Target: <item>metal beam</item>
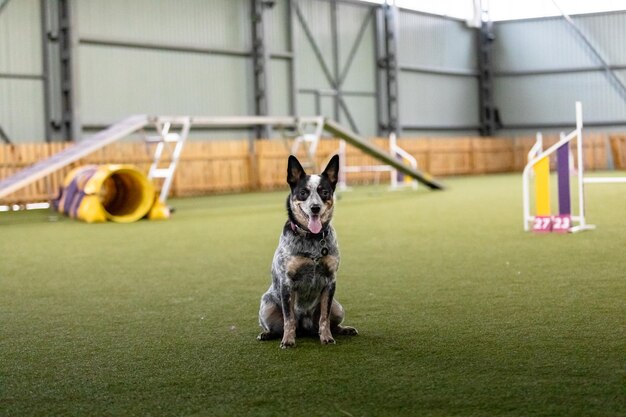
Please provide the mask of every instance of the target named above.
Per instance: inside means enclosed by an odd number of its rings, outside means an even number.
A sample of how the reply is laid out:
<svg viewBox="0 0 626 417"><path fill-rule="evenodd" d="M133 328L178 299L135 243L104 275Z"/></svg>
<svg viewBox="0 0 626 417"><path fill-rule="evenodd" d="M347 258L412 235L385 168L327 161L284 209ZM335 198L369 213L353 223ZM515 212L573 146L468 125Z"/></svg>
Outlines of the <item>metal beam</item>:
<svg viewBox="0 0 626 417"><path fill-rule="evenodd" d="M399 70L403 72L409 72L431 74L438 75L451 76L474 77L480 77L480 72L475 70L467 69L442 68L434 67L420 66L412 65L399 65Z"/></svg>
<svg viewBox="0 0 626 417"><path fill-rule="evenodd" d="M482 6L481 0L481 24L477 31L477 45L479 76L479 121L481 126L480 130L481 136L493 136L497 127L497 112L494 101L493 94L493 42L495 38L493 30L493 24L489 17L488 10Z"/></svg>
<svg viewBox="0 0 626 417"><path fill-rule="evenodd" d="M353 131L357 133L357 134L361 134L352 115L342 95L338 95L338 100L340 107L344 112Z"/></svg>
<svg viewBox="0 0 626 417"><path fill-rule="evenodd" d="M0 73L0 79L13 79L30 80L34 80L39 81L44 79L44 76L39 74L16 73Z"/></svg>
<svg viewBox="0 0 626 417"><path fill-rule="evenodd" d="M10 0L0 0L0 15L4 10L7 5L8 5L9 1Z"/></svg>
<svg viewBox="0 0 626 417"><path fill-rule="evenodd" d="M603 67L606 75L609 80L609 82L621 97L626 101L626 86L619 77L617 77L611 69L609 64L600 53L591 41L565 11L561 8L556 0L552 0L552 2L562 15L565 20L583 42L591 51Z"/></svg>
<svg viewBox="0 0 626 417"><path fill-rule="evenodd" d="M608 67L600 66L569 67L556 68L552 69L541 69L519 70L506 70L494 71L493 75L497 77L509 77L555 75L573 73L600 72L606 71L607 68L612 71L619 70L626 70L626 65L608 65Z"/></svg>
<svg viewBox="0 0 626 417"><path fill-rule="evenodd" d="M284 51L282 52L270 52L269 54L269 58L274 59L292 60L294 58L294 54L292 52Z"/></svg>
<svg viewBox="0 0 626 417"><path fill-rule="evenodd" d="M193 127L219 127L223 128L238 127L253 127L259 125L265 125L275 127L286 127L297 126L299 121L306 122L314 122L319 120L319 117L312 116L308 117L278 116L230 116L218 117L196 116L191 116L190 119ZM175 123L181 123L184 117L176 116L149 116L148 120L153 123L159 122L160 123L170 122Z"/></svg>
<svg viewBox="0 0 626 417"><path fill-rule="evenodd" d="M334 88L338 90L340 89L340 84L339 79L340 75L339 62L339 42L338 31L337 0L332 0L330 7L331 29L331 39L333 62L333 74ZM340 120L340 110L341 106L338 97L334 101L334 116L335 120Z"/></svg>
<svg viewBox="0 0 626 417"><path fill-rule="evenodd" d="M43 85L43 100L44 122L44 133L46 142L52 142L52 137L53 119L52 115L51 100L52 95L50 90L51 86L50 55L50 35L53 30L51 26L49 9L47 0L40 0L40 14L41 18L40 23L41 32L42 52L41 59L42 57Z"/></svg>
<svg viewBox="0 0 626 417"><path fill-rule="evenodd" d="M293 56L291 61L289 70L290 74L289 90L290 104L290 115L298 115L297 95L298 93L298 87L296 65L297 53L296 55L297 47L297 43L295 34L296 22L297 17L296 17L294 9L294 2L297 0L288 0L288 36L289 48Z"/></svg>
<svg viewBox="0 0 626 417"><path fill-rule="evenodd" d="M324 58L320 48L311 31L297 2L293 2L295 12L306 36L310 43L313 49L315 55L322 68L323 72L332 88L337 88L336 82L331 71Z"/></svg>
<svg viewBox="0 0 626 417"><path fill-rule="evenodd" d="M74 0L57 0L58 10L57 16L58 20L58 40L60 60L61 119L60 124L61 131L66 140L79 140L82 134L78 106L78 93L77 84L78 74L77 67L78 63L76 55L77 47L77 33L75 33L75 19L73 7L77 4Z"/></svg>
<svg viewBox="0 0 626 417"><path fill-rule="evenodd" d="M429 125L402 125L402 130L415 131L459 131L476 130L480 130L482 126L478 125Z"/></svg>
<svg viewBox="0 0 626 417"><path fill-rule="evenodd" d="M251 52L247 50L242 50L204 47L188 44L141 41L118 38L104 38L91 35L92 36L82 36L79 40L79 44L102 46L108 46L126 48L131 48L152 50L174 52L182 52L204 54L210 54L241 57L251 57Z"/></svg>
<svg viewBox="0 0 626 417"><path fill-rule="evenodd" d="M255 114L258 116L266 116L269 114L268 105L268 83L267 68L268 56L265 41L264 10L266 6L264 0L251 0L252 46L253 84L254 88L254 102ZM266 126L257 126L256 131L256 138L269 137L269 131Z"/></svg>
<svg viewBox="0 0 626 417"><path fill-rule="evenodd" d="M399 82L398 77L399 73L398 68L398 10L397 6L386 3L381 6L383 16L382 21L384 53L383 59L379 61L379 66L384 70L386 102L386 124L383 130L387 135L392 132L399 136L401 128L399 112Z"/></svg>
<svg viewBox="0 0 626 417"><path fill-rule="evenodd" d="M3 129L1 125L0 128L0 139L6 144L12 144L11 140Z"/></svg>
<svg viewBox="0 0 626 417"><path fill-rule="evenodd" d="M323 89L310 89L305 88L297 90L301 93L308 94L318 94L326 96L334 96L339 94L337 90ZM372 97L376 97L376 93L374 92L360 91L342 90L339 95L346 96L351 96Z"/></svg>
<svg viewBox="0 0 626 417"><path fill-rule="evenodd" d="M356 54L363 38L368 25L372 19L375 13L375 9L371 8L369 12L366 16L361 24L355 40L351 48L345 65L343 70L339 76L336 83L340 86L344 83Z"/></svg>
<svg viewBox="0 0 626 417"><path fill-rule="evenodd" d="M549 123L518 123L506 124L502 126L502 129L515 130L526 130L553 129L569 128L573 126L571 122L551 122ZM585 121L585 127L609 127L626 126L626 120L609 120L605 121Z"/></svg>
<svg viewBox="0 0 626 417"><path fill-rule="evenodd" d="M373 10L375 11L374 21L374 51L373 51L376 62L375 91L376 91L376 118L377 134L382 137L386 132L385 124L387 115L385 101L385 91L384 87L385 83L384 62L385 51L384 40L384 20L381 6L377 8Z"/></svg>

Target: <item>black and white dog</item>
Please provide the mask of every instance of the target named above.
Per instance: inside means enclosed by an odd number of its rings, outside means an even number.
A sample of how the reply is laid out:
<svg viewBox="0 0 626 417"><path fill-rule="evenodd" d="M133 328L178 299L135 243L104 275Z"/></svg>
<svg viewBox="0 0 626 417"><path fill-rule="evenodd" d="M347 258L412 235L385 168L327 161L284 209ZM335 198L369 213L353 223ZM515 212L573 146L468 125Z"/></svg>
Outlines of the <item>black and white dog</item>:
<svg viewBox="0 0 626 417"><path fill-rule="evenodd" d="M355 328L340 325L344 318L344 308L334 299L336 276L340 261L337 241L334 229L330 224L334 209L334 192L338 180L339 164L339 157L335 154L321 175L307 175L296 157L290 156L288 161L287 178L291 191L287 199L288 220L283 229L272 263L272 283L267 292L262 296L259 314L259 321L262 331L258 336L258 340L267 340L282 337L281 348L294 347L296 335L319 334L321 344L334 344L333 334L354 335L358 333Z"/></svg>

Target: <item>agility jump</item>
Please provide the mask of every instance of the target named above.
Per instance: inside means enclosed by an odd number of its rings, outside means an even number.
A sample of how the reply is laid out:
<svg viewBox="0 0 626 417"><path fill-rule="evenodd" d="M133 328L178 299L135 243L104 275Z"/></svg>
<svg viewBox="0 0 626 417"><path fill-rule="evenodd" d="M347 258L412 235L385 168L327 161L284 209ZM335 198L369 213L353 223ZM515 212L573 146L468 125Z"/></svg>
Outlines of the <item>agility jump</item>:
<svg viewBox="0 0 626 417"><path fill-rule="evenodd" d="M587 224L585 216L583 142L582 130L583 126L582 117L582 106L581 102L576 102L576 129L567 135L562 134L559 141L543 152L542 134L537 134L537 140L528 155L528 162L523 171L523 208L524 230L529 232L531 224L534 232L541 232L573 233L581 231L595 229L594 225ZM551 206L550 165L550 156L556 152L557 176L558 214L553 214ZM577 201L578 211L576 215L572 212L570 178L571 167L577 174ZM536 214L531 216L530 178L534 173L534 197ZM576 140L576 160L575 167L570 165L570 143Z"/></svg>

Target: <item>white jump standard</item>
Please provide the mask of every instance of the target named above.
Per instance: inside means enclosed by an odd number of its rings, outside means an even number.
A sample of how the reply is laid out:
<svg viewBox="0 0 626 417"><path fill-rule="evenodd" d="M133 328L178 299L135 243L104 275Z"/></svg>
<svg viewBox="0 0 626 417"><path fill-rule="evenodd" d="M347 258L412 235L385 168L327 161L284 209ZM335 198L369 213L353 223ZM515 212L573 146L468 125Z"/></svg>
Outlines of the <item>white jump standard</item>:
<svg viewBox="0 0 626 417"><path fill-rule="evenodd" d="M594 225L587 224L585 217L584 194L584 173L582 123L582 106L580 102L576 102L576 129L566 135L562 134L560 140L543 152L541 134L537 134L537 141L528 154L528 162L523 171L523 214L524 230L529 232L531 223L535 232L568 232L573 233L581 231L595 229ZM570 143L576 139L576 162L578 197L578 214L574 216L571 209L570 186ZM553 153L557 153L557 164L559 215L552 215L550 208L550 181L549 158ZM536 215L531 215L530 204L530 178L533 173L535 177L535 195Z"/></svg>

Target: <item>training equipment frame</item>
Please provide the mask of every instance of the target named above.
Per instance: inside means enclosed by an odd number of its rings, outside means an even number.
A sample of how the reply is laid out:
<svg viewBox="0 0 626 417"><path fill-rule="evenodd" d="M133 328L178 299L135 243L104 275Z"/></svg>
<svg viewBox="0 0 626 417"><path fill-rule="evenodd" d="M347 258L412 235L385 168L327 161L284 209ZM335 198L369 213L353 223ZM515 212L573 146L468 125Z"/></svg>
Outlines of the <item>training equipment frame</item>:
<svg viewBox="0 0 626 417"><path fill-rule="evenodd" d="M399 181L400 174L397 169L389 165L346 165L346 141L341 139L339 148L340 162L339 180L338 185L339 189L344 191L349 189L347 182L347 173L378 172L390 172L390 190L394 191L409 187L415 190L418 188L418 181L414 178L410 181ZM400 160L406 161L413 169L418 170L417 160L413 156L397 145L397 138L395 132L389 133L389 149L390 153ZM410 179L410 176L405 177Z"/></svg>
<svg viewBox="0 0 626 417"><path fill-rule="evenodd" d="M582 106L581 102L576 102L576 129L566 135L561 134L561 140L542 152L542 139L541 134L537 134L537 141L528 154L529 161L523 170L523 225L525 231L529 231L531 224L534 224L533 231L552 231L552 222L558 222L558 227L554 231L566 231L572 233L588 230L595 229L594 225L587 224L585 214L584 185L586 181L584 177L583 142L582 130L583 126L582 115ZM559 198L559 215L550 214L549 175L549 158L553 153L557 153L558 190ZM577 182L578 194L578 215L571 214L569 185L570 167L570 143L576 139L576 166L572 167L576 172L578 178ZM537 215L531 215L530 179L533 172L535 176L535 202L537 206ZM573 226L569 223L578 223Z"/></svg>
<svg viewBox="0 0 626 417"><path fill-rule="evenodd" d="M344 140L365 153L393 167L398 171L421 182L431 189L435 190L444 189L443 185L428 174L398 161L396 157L370 144L363 138L331 119L316 117L295 117L291 116L277 117L256 116L242 117L210 117L133 115L44 160L38 162L11 176L0 180L0 198L20 189L64 167L109 144L113 143L147 127L155 127L159 134L154 161L158 165L160 158L158 143L176 142L173 164L162 170L155 165L151 171L151 178L166 178L165 188L160 197L163 202L166 197L176 164L189 130L193 127L246 127L269 126L280 128L294 128L306 121L319 124L323 121L323 130L332 135ZM176 126L181 131L173 135L171 129Z"/></svg>

